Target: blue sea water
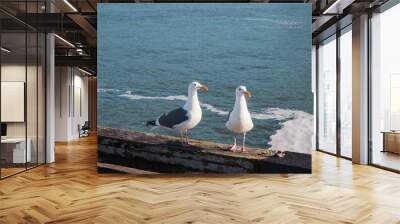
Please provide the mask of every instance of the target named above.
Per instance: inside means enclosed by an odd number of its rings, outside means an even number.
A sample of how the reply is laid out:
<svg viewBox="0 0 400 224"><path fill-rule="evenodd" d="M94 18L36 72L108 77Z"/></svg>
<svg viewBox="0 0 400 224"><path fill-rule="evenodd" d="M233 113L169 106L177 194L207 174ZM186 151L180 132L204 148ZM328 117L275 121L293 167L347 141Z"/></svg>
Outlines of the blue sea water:
<svg viewBox="0 0 400 224"><path fill-rule="evenodd" d="M188 84L195 80L209 85L209 93L198 93L203 109L203 118L200 124L189 132L192 138L227 143L232 143L233 139L231 134L225 127L228 112L232 109L235 98L235 88L239 85L245 85L254 95L248 99L248 105L253 117L254 129L247 134L246 142L249 146L266 148L274 144L289 145L284 142L289 141L291 146L306 147L300 142L293 142L293 138L297 141L307 141L308 136L298 136L301 132L312 133L312 121L313 99L311 91L311 7L307 4L99 4L98 9L98 124L104 126L173 135L179 135L173 131L161 129L152 130L145 126L146 121L155 119L161 114L184 104Z"/></svg>

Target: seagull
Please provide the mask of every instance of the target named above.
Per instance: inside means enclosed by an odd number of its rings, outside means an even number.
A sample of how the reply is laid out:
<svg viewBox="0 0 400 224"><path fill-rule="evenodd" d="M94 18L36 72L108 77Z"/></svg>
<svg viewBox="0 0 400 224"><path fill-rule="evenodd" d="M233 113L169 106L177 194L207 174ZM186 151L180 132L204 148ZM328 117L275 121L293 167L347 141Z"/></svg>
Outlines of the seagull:
<svg viewBox="0 0 400 224"><path fill-rule="evenodd" d="M175 109L161 115L156 120L148 121L146 126L157 126L169 129L176 130L180 130L181 141L183 145L183 132L186 136L186 144L189 144L188 139L188 131L198 125L201 120L202 116L202 112L198 98L197 91L199 90L204 91L208 91L207 85L202 84L196 81L189 83L188 90L188 97L185 104L181 107Z"/></svg>
<svg viewBox="0 0 400 224"><path fill-rule="evenodd" d="M235 91L236 95L235 103L233 109L229 114L229 117L226 123L226 127L235 134L234 143L230 150L234 152L238 151L242 151L242 152L246 151L245 148L245 141L246 133L252 129L254 125L253 124L250 113L248 110L245 96L251 97L251 93L247 89L245 86L238 86ZM236 144L236 133L243 133L242 149L238 148Z"/></svg>

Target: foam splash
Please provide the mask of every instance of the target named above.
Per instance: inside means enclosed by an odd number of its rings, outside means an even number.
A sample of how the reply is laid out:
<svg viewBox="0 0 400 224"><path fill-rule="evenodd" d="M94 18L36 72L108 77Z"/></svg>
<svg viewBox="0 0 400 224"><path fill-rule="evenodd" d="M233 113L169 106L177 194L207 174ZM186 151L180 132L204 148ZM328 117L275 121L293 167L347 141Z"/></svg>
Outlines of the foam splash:
<svg viewBox="0 0 400 224"><path fill-rule="evenodd" d="M264 109L261 113L252 113L252 118L262 120L270 120L270 119L282 121L282 120L286 120L295 118L301 112L306 113L302 111L288 109L276 108L266 108L268 109Z"/></svg>
<svg viewBox="0 0 400 224"><path fill-rule="evenodd" d="M282 150L310 154L312 149L313 124L313 115L302 111L288 111L288 113L293 113L294 117L292 119L284 121L282 124L282 128L278 130L275 134L270 137L271 141L268 143L271 145L271 149L276 150Z"/></svg>

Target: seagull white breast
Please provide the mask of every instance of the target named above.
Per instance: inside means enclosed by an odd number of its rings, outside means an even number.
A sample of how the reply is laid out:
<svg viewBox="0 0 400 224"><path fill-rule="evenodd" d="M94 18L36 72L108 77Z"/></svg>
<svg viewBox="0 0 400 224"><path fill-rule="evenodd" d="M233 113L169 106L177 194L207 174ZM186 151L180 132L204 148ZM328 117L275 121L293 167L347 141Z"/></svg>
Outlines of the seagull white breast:
<svg viewBox="0 0 400 224"><path fill-rule="evenodd" d="M250 112L248 110L246 100L244 96L243 95L241 96L237 96L236 98L234 107L229 116L226 126L228 129L235 133L244 133L250 131L253 127L254 126L251 118Z"/></svg>

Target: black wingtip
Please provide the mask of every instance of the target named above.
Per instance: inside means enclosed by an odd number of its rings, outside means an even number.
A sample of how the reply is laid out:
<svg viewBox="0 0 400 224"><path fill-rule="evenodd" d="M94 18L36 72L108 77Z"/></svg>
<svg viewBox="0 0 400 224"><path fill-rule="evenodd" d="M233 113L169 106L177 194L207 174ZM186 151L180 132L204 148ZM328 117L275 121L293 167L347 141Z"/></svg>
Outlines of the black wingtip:
<svg viewBox="0 0 400 224"><path fill-rule="evenodd" d="M157 126L156 123L156 121L154 120L150 121L147 121L146 126Z"/></svg>

